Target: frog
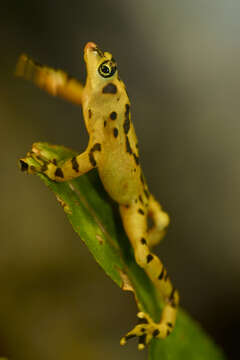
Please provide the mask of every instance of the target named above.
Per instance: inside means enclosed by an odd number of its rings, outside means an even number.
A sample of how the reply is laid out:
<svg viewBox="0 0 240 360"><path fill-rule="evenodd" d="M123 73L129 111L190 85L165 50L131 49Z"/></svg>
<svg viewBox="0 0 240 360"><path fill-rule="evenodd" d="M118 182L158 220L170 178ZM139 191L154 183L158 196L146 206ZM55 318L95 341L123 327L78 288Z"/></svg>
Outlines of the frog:
<svg viewBox="0 0 240 360"><path fill-rule="evenodd" d="M138 349L141 350L148 345L153 338L164 339L172 333L176 322L177 310L179 303L179 293L172 283L165 267L157 255L152 252L153 247L159 243L164 236L169 223L169 217L162 207L149 190L140 162L138 142L131 116L131 106L124 82L120 78L116 61L110 52L101 50L94 42L88 42L84 48L84 57L87 73L86 81L84 85L78 80L70 76L62 70L56 70L40 64L24 54L20 56L16 69L16 74L34 82L38 86L54 96L59 96L81 107L85 124L89 138L86 150L61 164L37 156L38 166L29 166L24 158L20 159L20 165L22 170L28 173L42 173L52 180L58 182L68 181L84 174L95 168L106 191L118 205L121 220L133 251L136 262L145 272L152 284L158 297L164 304L159 322L155 322L148 314L142 311L137 314L144 324L140 323L135 326L121 338L120 344L124 346L131 337L139 337ZM150 218L152 222L152 227L147 226Z"/></svg>

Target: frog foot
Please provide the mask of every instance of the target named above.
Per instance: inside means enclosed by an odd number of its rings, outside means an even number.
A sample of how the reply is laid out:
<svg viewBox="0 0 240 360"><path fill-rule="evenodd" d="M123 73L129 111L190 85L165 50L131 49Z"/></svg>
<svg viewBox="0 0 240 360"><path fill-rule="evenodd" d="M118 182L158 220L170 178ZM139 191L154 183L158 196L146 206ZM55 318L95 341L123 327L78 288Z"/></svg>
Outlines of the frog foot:
<svg viewBox="0 0 240 360"><path fill-rule="evenodd" d="M137 315L140 320L144 321L144 322L137 325L120 340L120 345L125 345L127 341L131 338L136 337L140 338L139 339L138 349L140 350L144 349L147 344L153 339L151 338L166 338L171 332L172 328L171 324L162 322L158 323L156 323L152 320L150 316L143 312L139 312Z"/></svg>
<svg viewBox="0 0 240 360"><path fill-rule="evenodd" d="M46 159L45 157L38 155L32 151L31 151L29 152L28 152L26 157L19 160L20 167L23 172L27 172L29 174L41 173L45 173L51 166L55 168L56 168L56 162L53 160ZM32 164L32 160L34 160L34 165Z"/></svg>

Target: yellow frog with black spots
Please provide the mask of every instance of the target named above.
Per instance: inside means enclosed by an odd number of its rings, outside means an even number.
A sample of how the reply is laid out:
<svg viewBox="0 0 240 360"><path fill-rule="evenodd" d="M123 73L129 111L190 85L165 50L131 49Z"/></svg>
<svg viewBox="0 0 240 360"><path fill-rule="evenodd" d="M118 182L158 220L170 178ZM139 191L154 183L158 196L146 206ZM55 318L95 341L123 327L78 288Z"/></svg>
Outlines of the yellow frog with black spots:
<svg viewBox="0 0 240 360"><path fill-rule="evenodd" d="M108 193L119 205L119 209L125 231L133 248L136 261L139 266L143 268L155 287L156 292L165 303L159 323L155 323L148 314L142 312L138 313L138 317L145 320L145 324L138 324L121 339L120 343L124 345L128 339L135 336L139 337L139 349L143 349L153 337L160 338L166 338L172 331L175 324L177 307L179 302L179 296L177 290L173 287L165 268L160 260L151 250L161 239L169 222L169 217L161 208L160 204L156 201L149 191L140 167L138 144L134 128L131 119L130 102L124 84L119 77L116 61L109 52L102 52L94 42L88 42L84 49L84 58L87 68L87 77L85 86L75 79L70 77L61 70L55 70L36 63L25 55L21 56L18 63L16 73L29 79L51 94L60 96L74 103L82 106L85 124L89 135L88 146L84 152L69 160L60 166L55 162L38 159L39 166L29 168L24 158L20 160L22 169L29 173L40 172L57 182L65 181L78 177L96 167L104 187ZM147 220L150 215L154 225L148 230Z"/></svg>

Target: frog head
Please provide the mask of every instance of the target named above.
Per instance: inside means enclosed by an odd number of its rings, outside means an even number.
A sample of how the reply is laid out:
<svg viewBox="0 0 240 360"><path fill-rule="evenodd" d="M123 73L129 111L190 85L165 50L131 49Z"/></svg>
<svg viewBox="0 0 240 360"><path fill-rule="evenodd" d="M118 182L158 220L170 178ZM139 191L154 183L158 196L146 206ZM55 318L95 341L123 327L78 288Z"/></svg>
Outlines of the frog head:
<svg viewBox="0 0 240 360"><path fill-rule="evenodd" d="M103 88L109 83L112 83L117 77L117 67L116 62L112 56L109 52L104 52L98 48L96 44L92 42L88 42L84 49L84 59L86 64L87 70L87 76L86 87L89 87L97 91L99 91Z"/></svg>

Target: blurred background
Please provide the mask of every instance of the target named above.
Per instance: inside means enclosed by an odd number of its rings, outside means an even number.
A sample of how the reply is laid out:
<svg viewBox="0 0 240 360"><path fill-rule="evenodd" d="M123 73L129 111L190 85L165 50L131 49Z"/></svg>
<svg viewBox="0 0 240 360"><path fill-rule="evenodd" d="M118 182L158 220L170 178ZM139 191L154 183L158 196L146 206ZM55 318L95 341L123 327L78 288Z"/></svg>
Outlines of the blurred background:
<svg viewBox="0 0 240 360"><path fill-rule="evenodd" d="M20 173L17 163L18 158L26 154L34 141L46 141L71 147L81 152L87 144L87 137L79 108L49 96L32 85L12 76L19 53L24 52L44 64L67 71L83 81L85 77L85 67L83 61L83 47L87 41L94 41L102 48L113 53L118 62L121 79L125 81L132 104L132 116L140 144L141 161L151 190L171 215L171 225L164 241L157 249L181 295L181 303L227 353L229 359L238 359L239 310L240 250L240 193L239 188L240 166L240 104L240 4L238 0L166 1L142 0L42 1L14 1L1 3L0 25L1 29L0 86L1 165L0 238L0 355L9 355L11 359L37 360L96 359L146 359L146 352L139 353L133 340L124 349L119 346L119 338L136 323L136 307L132 296L122 292L105 274L94 261L88 250L74 232L54 197L38 178Z"/></svg>

